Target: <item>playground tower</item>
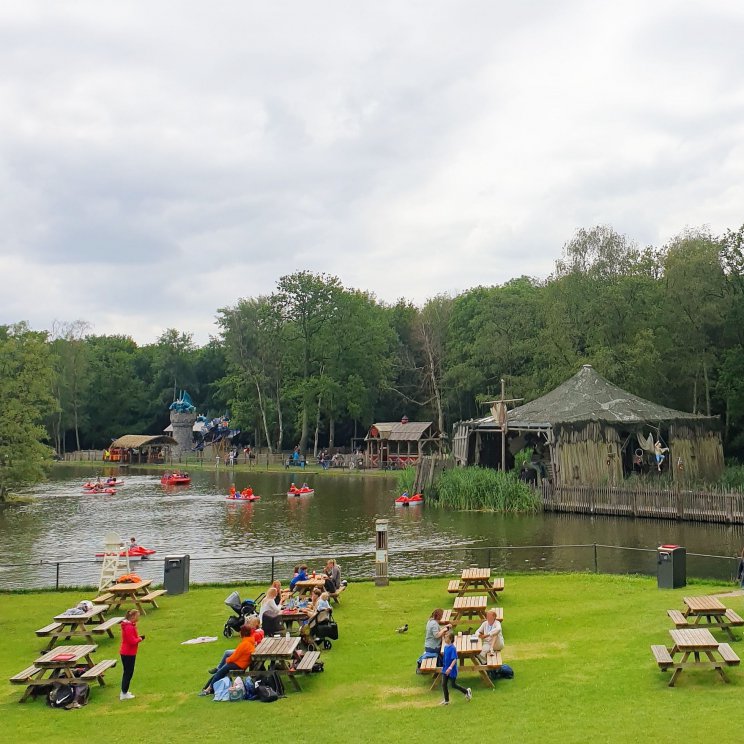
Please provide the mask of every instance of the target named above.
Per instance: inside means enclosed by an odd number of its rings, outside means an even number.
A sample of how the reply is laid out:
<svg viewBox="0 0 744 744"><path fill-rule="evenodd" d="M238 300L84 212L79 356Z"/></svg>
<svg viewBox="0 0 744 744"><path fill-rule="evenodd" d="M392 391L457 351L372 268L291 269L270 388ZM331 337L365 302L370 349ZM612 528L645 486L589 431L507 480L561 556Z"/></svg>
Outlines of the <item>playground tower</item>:
<svg viewBox="0 0 744 744"><path fill-rule="evenodd" d="M187 392L182 391L179 399L170 405L170 419L172 426L172 435L178 444L173 447L173 455L174 459L178 459L181 455L189 452L193 450L193 426L197 417L196 411Z"/></svg>

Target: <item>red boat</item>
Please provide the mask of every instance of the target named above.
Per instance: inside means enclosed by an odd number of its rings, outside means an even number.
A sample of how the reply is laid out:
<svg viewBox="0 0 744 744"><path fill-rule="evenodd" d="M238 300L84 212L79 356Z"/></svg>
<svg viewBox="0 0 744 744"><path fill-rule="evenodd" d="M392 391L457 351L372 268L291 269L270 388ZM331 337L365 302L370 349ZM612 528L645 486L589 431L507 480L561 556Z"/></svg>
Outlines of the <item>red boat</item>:
<svg viewBox="0 0 744 744"><path fill-rule="evenodd" d="M175 473L164 473L161 479L161 484L169 486L172 485L186 485L191 483L191 479L189 475L185 473L177 472Z"/></svg>
<svg viewBox="0 0 744 744"><path fill-rule="evenodd" d="M237 492L236 495L228 495L225 500L232 501L239 501L254 502L260 500L260 496L255 494L245 496Z"/></svg>
<svg viewBox="0 0 744 744"><path fill-rule="evenodd" d="M407 506L414 505L423 504L424 500L422 494L418 493L410 497L404 494L395 499L395 506Z"/></svg>
<svg viewBox="0 0 744 744"><path fill-rule="evenodd" d="M140 546L136 546L125 551L122 551L118 554L123 557L128 555L130 559L147 559L151 555L156 553L156 551L152 549L148 549ZM104 557L104 553L96 553L95 557L100 559Z"/></svg>
<svg viewBox="0 0 744 744"><path fill-rule="evenodd" d="M102 488L97 487L93 488L83 488L83 493L90 495L107 494L109 495L116 494L116 489L108 487L107 488L101 487Z"/></svg>
<svg viewBox="0 0 744 744"><path fill-rule="evenodd" d="M124 480L104 480L106 481L94 482L88 482L82 485L84 489L111 488L120 487L124 485Z"/></svg>
<svg viewBox="0 0 744 744"><path fill-rule="evenodd" d="M307 487L291 489L287 492L287 496L295 496L300 497L298 496L312 495L315 493L314 489Z"/></svg>

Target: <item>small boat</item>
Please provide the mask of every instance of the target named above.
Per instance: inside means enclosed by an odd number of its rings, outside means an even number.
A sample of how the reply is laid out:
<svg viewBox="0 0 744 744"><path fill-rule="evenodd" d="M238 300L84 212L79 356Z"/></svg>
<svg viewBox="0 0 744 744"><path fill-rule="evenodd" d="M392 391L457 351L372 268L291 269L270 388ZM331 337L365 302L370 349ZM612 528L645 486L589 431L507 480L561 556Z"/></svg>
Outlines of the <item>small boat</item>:
<svg viewBox="0 0 744 744"><path fill-rule="evenodd" d="M423 504L424 500L422 494L418 493L410 497L404 494L395 499L395 506L407 506Z"/></svg>
<svg viewBox="0 0 744 744"><path fill-rule="evenodd" d="M106 481L94 482L88 482L82 485L84 489L94 489L103 487L106 488L111 488L120 487L124 485L124 480L104 480Z"/></svg>
<svg viewBox="0 0 744 744"><path fill-rule="evenodd" d="M287 496L296 496L296 497L309 495L313 495L315 492L315 490L308 487L304 487L297 489L291 489L287 492Z"/></svg>
<svg viewBox="0 0 744 744"><path fill-rule="evenodd" d="M245 496L237 492L235 496L229 495L226 498L227 501L235 501L254 502L260 500L260 496L256 494L253 494Z"/></svg>
<svg viewBox="0 0 744 744"><path fill-rule="evenodd" d="M139 559L144 560L148 559L150 555L156 554L156 551L152 549L148 549L140 546L136 546L125 551L122 551L118 554L123 557L128 555L130 560L135 560ZM104 558L104 553L96 553L95 556L98 560Z"/></svg>
<svg viewBox="0 0 744 744"><path fill-rule="evenodd" d="M191 483L191 479L189 475L185 473L177 472L175 473L165 473L161 478L161 484L169 486L172 485L186 485Z"/></svg>
<svg viewBox="0 0 744 744"><path fill-rule="evenodd" d="M82 493L90 495L97 495L104 494L111 495L116 494L116 489L109 487L104 487L86 488L84 487Z"/></svg>

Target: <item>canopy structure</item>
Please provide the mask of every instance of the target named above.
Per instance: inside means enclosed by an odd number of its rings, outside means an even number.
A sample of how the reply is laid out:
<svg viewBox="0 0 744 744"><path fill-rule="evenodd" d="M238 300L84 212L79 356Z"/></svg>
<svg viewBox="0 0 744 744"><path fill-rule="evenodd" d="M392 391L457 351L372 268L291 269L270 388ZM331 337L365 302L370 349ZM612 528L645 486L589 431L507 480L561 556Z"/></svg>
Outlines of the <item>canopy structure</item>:
<svg viewBox="0 0 744 744"><path fill-rule="evenodd" d="M108 449L110 461L126 462L141 461L152 462L164 462L169 447L177 445L177 441L173 437L165 435L140 435L126 434L113 441Z"/></svg>
<svg viewBox="0 0 744 744"><path fill-rule="evenodd" d="M383 422L372 424L365 439L367 446L365 457L365 466L373 468L400 467L416 464L421 456L439 450L441 446L441 437L433 422L410 422L405 418L399 422Z"/></svg>
<svg viewBox="0 0 744 744"><path fill-rule="evenodd" d="M647 400L626 391L602 377L589 365L584 365L577 374L544 396L508 411L507 422L510 455L529 445L536 453L548 475L561 483L591 484L614 483L633 472L645 472L657 466L654 444L658 442L664 456L660 465L678 477L718 478L723 467L722 447L717 418L680 411ZM453 453L460 464L477 464L494 465L499 456L494 453L494 441L501 441L501 425L493 416L457 423L453 438Z"/></svg>

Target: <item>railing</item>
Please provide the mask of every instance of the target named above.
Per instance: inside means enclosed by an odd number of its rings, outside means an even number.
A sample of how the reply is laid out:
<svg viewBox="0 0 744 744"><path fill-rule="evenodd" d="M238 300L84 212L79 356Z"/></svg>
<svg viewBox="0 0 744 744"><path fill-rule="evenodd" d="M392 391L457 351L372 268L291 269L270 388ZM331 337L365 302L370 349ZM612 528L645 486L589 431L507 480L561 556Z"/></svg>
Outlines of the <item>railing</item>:
<svg viewBox="0 0 744 744"><path fill-rule="evenodd" d="M638 486L552 486L545 480L542 485L543 508L547 511L552 511L607 515L740 524L744 524L744 494L740 491L666 489Z"/></svg>
<svg viewBox="0 0 744 744"><path fill-rule="evenodd" d="M492 546L486 547L467 545L428 550L406 549L392 551L389 556L389 573L392 578L422 577L449 574L470 566L485 566L505 573L566 572L583 572L655 575L657 562L657 550L651 549L589 543L569 545ZM242 555L194 556L190 558L192 583L234 584L259 582L268 584L276 578L289 581L294 566L304 562L320 571L329 555L313 556L291 554ZM97 585L101 563L86 559L0 565L0 589L45 589ZM687 553L687 577L734 581L739 559L729 556ZM333 556L341 565L344 578L369 581L374 575L374 551ZM152 559L132 565L132 570L146 578L158 579L163 576L164 559Z"/></svg>

